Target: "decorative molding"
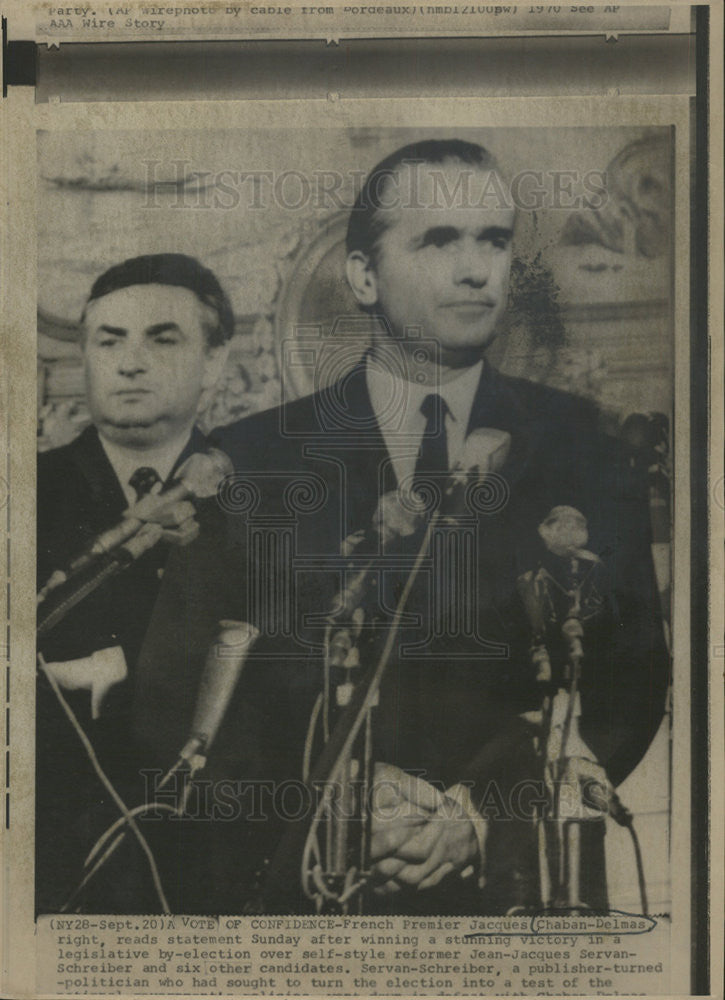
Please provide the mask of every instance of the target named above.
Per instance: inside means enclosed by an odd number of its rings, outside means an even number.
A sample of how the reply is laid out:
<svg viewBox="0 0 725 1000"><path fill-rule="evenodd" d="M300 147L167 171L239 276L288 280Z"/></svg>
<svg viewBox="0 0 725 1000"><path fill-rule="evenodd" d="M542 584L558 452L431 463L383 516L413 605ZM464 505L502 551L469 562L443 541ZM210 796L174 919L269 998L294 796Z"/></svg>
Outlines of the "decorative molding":
<svg viewBox="0 0 725 1000"><path fill-rule="evenodd" d="M282 345L299 326L303 299L316 272L329 253L345 240L349 215L346 209L328 217L311 239L301 244L282 283L274 319L275 339L279 369L282 374L286 392L291 390L291 395L302 396L311 391L311 386L301 374L301 369L285 366Z"/></svg>
<svg viewBox="0 0 725 1000"><path fill-rule="evenodd" d="M562 303L561 308L563 316L565 322L572 323L651 319L669 317L671 308L670 303L666 298L661 299L620 301L595 303L580 303L572 302Z"/></svg>
<svg viewBox="0 0 725 1000"><path fill-rule="evenodd" d="M55 340L70 342L78 342L80 338L80 327L79 323L64 319L38 308L37 313L37 318L38 332L50 337Z"/></svg>

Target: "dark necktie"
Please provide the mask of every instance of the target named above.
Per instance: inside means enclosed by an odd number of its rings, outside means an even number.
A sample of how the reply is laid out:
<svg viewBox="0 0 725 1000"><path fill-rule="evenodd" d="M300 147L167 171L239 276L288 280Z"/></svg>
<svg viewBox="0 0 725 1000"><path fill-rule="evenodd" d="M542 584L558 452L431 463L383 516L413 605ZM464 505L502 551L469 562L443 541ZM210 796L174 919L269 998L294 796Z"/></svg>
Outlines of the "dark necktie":
<svg viewBox="0 0 725 1000"><path fill-rule="evenodd" d="M135 490L137 502L149 493L156 483L161 482L160 477L155 469L151 467L138 467L129 479L129 485Z"/></svg>
<svg viewBox="0 0 725 1000"><path fill-rule="evenodd" d="M433 480L449 472L447 437L445 423L445 417L448 411L448 406L439 394L432 393L425 397L419 409L426 419L426 423L414 472L414 488L427 480Z"/></svg>

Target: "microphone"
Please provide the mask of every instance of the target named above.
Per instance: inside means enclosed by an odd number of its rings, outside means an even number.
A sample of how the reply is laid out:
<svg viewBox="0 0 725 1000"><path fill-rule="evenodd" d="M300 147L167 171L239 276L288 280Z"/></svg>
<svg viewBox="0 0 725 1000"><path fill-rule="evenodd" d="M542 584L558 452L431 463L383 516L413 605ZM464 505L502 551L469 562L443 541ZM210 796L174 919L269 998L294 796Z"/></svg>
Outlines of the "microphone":
<svg viewBox="0 0 725 1000"><path fill-rule="evenodd" d="M409 537L422 527L430 511L417 505L415 495L402 483L399 488L388 492L380 498L370 525L367 529L348 536L342 543L341 551L344 556L352 555L356 549L376 547L378 554L383 547L399 539ZM472 483L483 482L486 476L502 467L508 455L512 436L507 432L491 428L478 428L470 432L466 438L461 454L450 475L446 496L454 501L445 506L462 507L465 497L465 488ZM374 555L362 565L352 579L334 598L328 618L329 623L347 620L362 603L375 560Z"/></svg>
<svg viewBox="0 0 725 1000"><path fill-rule="evenodd" d="M468 514L482 502L492 513L499 505L503 506L508 497L508 486L498 474L506 461L511 447L511 436L508 432L493 428L476 428L467 435L459 457L451 473L445 493L443 512L447 517L454 519ZM480 497L470 495L479 487L484 487Z"/></svg>
<svg viewBox="0 0 725 1000"><path fill-rule="evenodd" d="M260 631L246 622L221 620L215 641L209 649L202 672L189 737L174 765L156 787L156 794L176 775L183 763L187 763L189 769L175 814L182 817L186 809L192 788L191 779L206 765L206 758L228 706L248 655ZM86 868L120 825L131 821L131 817L152 811L158 804L155 800L135 809L111 825L96 842L86 861ZM74 897L113 855L125 838L127 830L123 829L90 870L74 893Z"/></svg>
<svg viewBox="0 0 725 1000"><path fill-rule="evenodd" d="M383 547L398 539L411 536L421 526L423 515L404 504L401 492L397 488L383 495L378 502L370 526L366 529L347 536L340 547L343 556L350 556L359 548L369 549L374 547L376 553L370 556L333 600L327 617L330 624L351 619L355 610L361 606L371 573Z"/></svg>
<svg viewBox="0 0 725 1000"><path fill-rule="evenodd" d="M502 468L509 454L511 443L511 434L500 429L482 427L472 430L465 439L461 453L451 473L453 484L470 482L471 478L480 479L488 473L497 472Z"/></svg>
<svg viewBox="0 0 725 1000"><path fill-rule="evenodd" d="M186 810L192 787L192 778L206 766L208 754L230 702L248 655L260 632L255 626L242 621L222 620L219 624L219 631L207 654L201 676L189 737L179 754L178 761L160 784L159 790L184 761L188 766L188 773L176 812L181 816Z"/></svg>
<svg viewBox="0 0 725 1000"><path fill-rule="evenodd" d="M225 714L247 658L260 633L256 627L246 622L227 620L222 620L215 640L209 648L201 675L189 737L179 756L192 764L192 770L198 770L209 751Z"/></svg>
<svg viewBox="0 0 725 1000"><path fill-rule="evenodd" d="M537 572L530 570L517 577L516 588L522 602L532 633L530 652L531 663L536 672L536 681L543 684L552 681L552 668L548 650L545 643L547 615L551 610L551 601L548 588L546 571L540 568Z"/></svg>
<svg viewBox="0 0 725 1000"><path fill-rule="evenodd" d="M633 816L631 811L622 803L611 782L605 775L600 781L590 778L581 778L581 786L584 803L589 807L609 816L619 825L625 827L631 827L633 823Z"/></svg>
<svg viewBox="0 0 725 1000"><path fill-rule="evenodd" d="M538 531L548 552L565 562L567 578L564 585L557 584L562 591L570 597L570 602L561 631L567 645L570 663L578 665L584 657L583 642L584 632L582 624L584 596L583 591L587 570L583 571L580 562L590 563L589 570L601 564L600 557L583 547L588 543L588 529L587 520L582 513L570 506L555 506L540 525Z"/></svg>
<svg viewBox="0 0 725 1000"><path fill-rule="evenodd" d="M584 548L588 542L588 526L585 516L574 508L562 505L554 507L539 525L538 532L548 553L555 557L554 564L525 572L518 577L516 586L532 631L531 660L536 670L536 681L548 684L552 677L551 663L545 641L546 628L556 620L556 605L564 594L571 599L560 631L567 645L570 662L578 663L583 659L582 590L585 575L579 565L581 561L595 565L601 562L598 556ZM557 580L557 566L563 569L566 579L562 582Z"/></svg>
<svg viewBox="0 0 725 1000"><path fill-rule="evenodd" d="M37 615L36 637L41 638L56 626L77 605L106 581L128 567L145 552L152 548L162 537L163 529L159 523L142 523L141 528L127 541L112 551L96 557L81 568L69 579L59 573L52 576L53 586L40 593Z"/></svg>
<svg viewBox="0 0 725 1000"><path fill-rule="evenodd" d="M548 551L556 556L573 560L584 560L599 564L600 560L597 555L583 548L588 542L588 527L586 518L575 508L563 505L554 507L539 526L538 531Z"/></svg>

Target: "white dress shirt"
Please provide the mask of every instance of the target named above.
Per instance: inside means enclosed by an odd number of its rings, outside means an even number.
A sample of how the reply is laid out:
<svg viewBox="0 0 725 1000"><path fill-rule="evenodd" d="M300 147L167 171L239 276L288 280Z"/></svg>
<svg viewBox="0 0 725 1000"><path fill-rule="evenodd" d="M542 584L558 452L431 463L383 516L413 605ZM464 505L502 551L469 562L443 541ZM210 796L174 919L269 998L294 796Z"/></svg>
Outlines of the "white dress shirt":
<svg viewBox="0 0 725 1000"><path fill-rule="evenodd" d="M473 403L483 369L483 361L463 370L457 377L443 384L432 386L408 381L387 369L371 354L366 359L366 379L372 407L391 459L398 483L414 474L417 457L427 420L419 408L428 395L437 394L445 401L447 408L445 419L449 468L453 468L462 448L466 436Z"/></svg>

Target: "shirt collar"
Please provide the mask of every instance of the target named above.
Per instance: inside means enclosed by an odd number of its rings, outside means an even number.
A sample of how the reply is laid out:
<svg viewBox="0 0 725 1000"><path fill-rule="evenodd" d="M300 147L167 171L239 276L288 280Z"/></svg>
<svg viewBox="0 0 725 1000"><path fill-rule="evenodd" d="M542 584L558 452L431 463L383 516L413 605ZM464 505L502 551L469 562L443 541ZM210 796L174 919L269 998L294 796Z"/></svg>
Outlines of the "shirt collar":
<svg viewBox="0 0 725 1000"><path fill-rule="evenodd" d="M476 392L481 379L484 363L482 359L474 366L466 369L454 379L440 386L438 393L445 400L450 414L455 421L461 425L463 434L466 433Z"/></svg>
<svg viewBox="0 0 725 1000"><path fill-rule="evenodd" d="M366 379L372 408L381 429L385 434L409 428L412 423L425 422L419 409L425 397L432 393L440 395L447 405L449 415L462 429L462 435L466 433L474 400L483 370L483 360L465 370L457 377L437 387L433 387L405 379L393 371L384 367L374 356L368 354L366 366Z"/></svg>

